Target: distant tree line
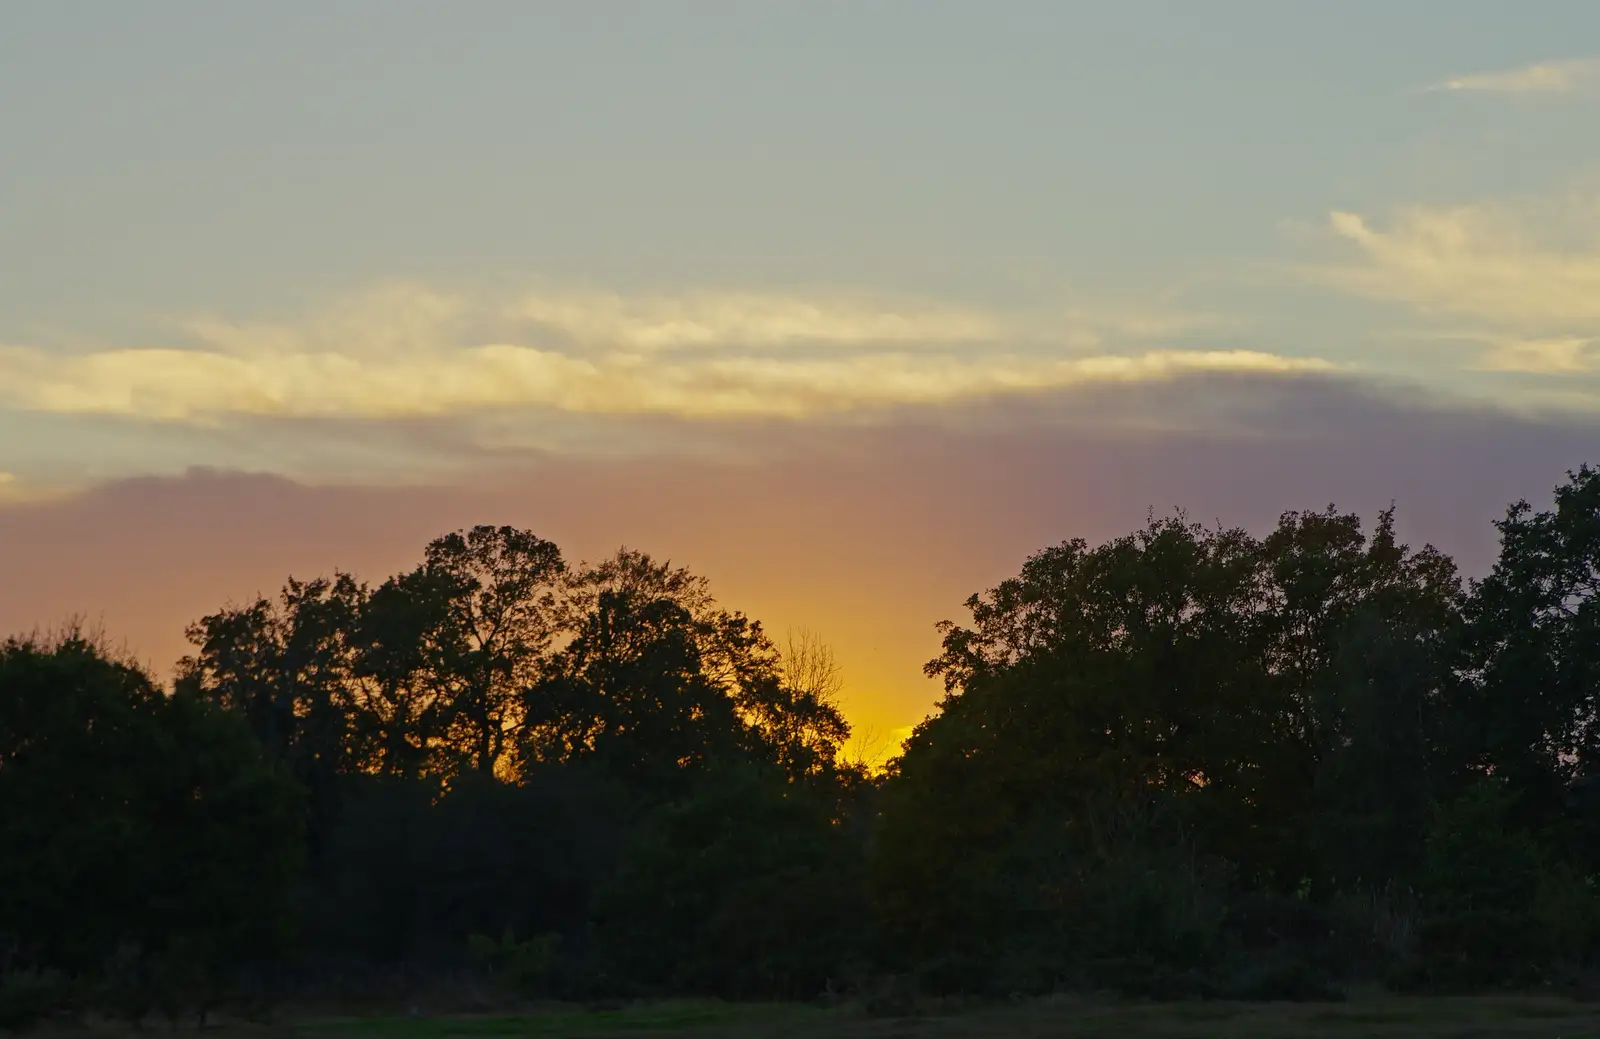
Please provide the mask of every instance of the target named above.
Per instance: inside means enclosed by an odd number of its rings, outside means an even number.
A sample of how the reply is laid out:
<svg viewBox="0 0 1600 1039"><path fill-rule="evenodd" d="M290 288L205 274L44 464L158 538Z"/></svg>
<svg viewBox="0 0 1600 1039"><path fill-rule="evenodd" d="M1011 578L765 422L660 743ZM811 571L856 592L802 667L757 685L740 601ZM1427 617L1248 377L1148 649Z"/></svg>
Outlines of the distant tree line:
<svg viewBox="0 0 1600 1039"><path fill-rule="evenodd" d="M1501 554L1487 577L1464 583L1448 556L1398 543L1392 509L1371 525L1334 509L1287 513L1265 537L1170 517L1100 546L1072 540L1030 556L1019 575L967 600L968 621L943 624L943 652L926 667L946 696L881 773L846 758L838 672L825 645L805 635L780 648L755 620L719 605L704 579L635 551L572 566L550 542L512 527L478 527L437 538L416 567L372 587L347 574L287 583L281 594L198 619L171 689L78 631L0 645L0 1026L23 1024L63 1007L140 1018L303 1000L385 998L467 978L519 996L581 999L682 994L794 999L849 995L889 1002L919 992L997 995L1091 988L1151 997L1329 998L1354 979L1425 992L1587 984L1600 964L1600 469L1572 472L1545 510L1518 502L1498 523Z"/></svg>

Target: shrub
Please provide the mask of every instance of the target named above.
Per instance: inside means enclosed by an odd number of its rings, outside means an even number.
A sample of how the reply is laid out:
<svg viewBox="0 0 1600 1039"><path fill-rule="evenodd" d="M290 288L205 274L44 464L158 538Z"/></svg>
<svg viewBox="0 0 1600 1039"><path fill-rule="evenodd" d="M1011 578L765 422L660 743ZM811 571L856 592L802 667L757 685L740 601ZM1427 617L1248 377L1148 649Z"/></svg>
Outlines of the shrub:
<svg viewBox="0 0 1600 1039"><path fill-rule="evenodd" d="M505 986L524 995L541 994L547 991L556 962L562 935L554 932L543 933L519 942L508 927L498 940L476 933L469 936L468 943L475 960Z"/></svg>
<svg viewBox="0 0 1600 1039"><path fill-rule="evenodd" d="M71 1008L74 994L72 985L63 974L51 970L12 970L0 976L0 1029L11 1031L22 1031L57 1013Z"/></svg>
<svg viewBox="0 0 1600 1039"><path fill-rule="evenodd" d="M1328 907L1301 898L1265 893L1247 893L1234 899L1228 908L1224 923L1225 932L1249 950L1293 950L1303 954L1309 954L1325 946L1333 929Z"/></svg>
<svg viewBox="0 0 1600 1039"><path fill-rule="evenodd" d="M1274 958L1268 961L1251 964L1222 980L1214 989L1218 998L1245 1001L1333 1002L1345 1000L1345 992L1333 985L1321 971L1305 961L1297 958Z"/></svg>
<svg viewBox="0 0 1600 1039"><path fill-rule="evenodd" d="M1396 970L1390 977L1391 987L1412 991L1470 992L1498 988L1516 988L1537 985L1543 980L1552 958L1551 935L1537 915L1490 910L1472 910L1426 918L1419 927L1416 954L1413 960Z"/></svg>
<svg viewBox="0 0 1600 1039"><path fill-rule="evenodd" d="M1543 875L1540 849L1531 834L1510 824L1511 793L1504 783L1483 778L1453 801L1440 807L1426 839L1424 864L1419 886L1425 907L1430 914L1454 914L1484 911L1507 913L1525 912L1530 909L1537 895Z"/></svg>
<svg viewBox="0 0 1600 1039"><path fill-rule="evenodd" d="M1600 956L1600 903L1589 879L1568 866L1559 866L1545 875L1536 900L1534 912L1548 931L1553 955L1573 963L1594 963Z"/></svg>
<svg viewBox="0 0 1600 1039"><path fill-rule="evenodd" d="M1346 976L1382 977L1414 956L1420 916L1414 895L1390 885L1383 889L1343 894L1332 899L1328 907L1330 929L1326 962L1330 968Z"/></svg>

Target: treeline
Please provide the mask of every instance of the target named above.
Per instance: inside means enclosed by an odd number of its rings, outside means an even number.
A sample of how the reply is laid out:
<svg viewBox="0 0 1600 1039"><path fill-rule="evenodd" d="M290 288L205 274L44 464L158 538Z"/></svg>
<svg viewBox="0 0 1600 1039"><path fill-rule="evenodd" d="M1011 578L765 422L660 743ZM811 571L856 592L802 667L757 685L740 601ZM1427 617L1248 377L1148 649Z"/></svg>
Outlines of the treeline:
<svg viewBox="0 0 1600 1039"><path fill-rule="evenodd" d="M469 977L522 996L585 999L678 994L797 999L852 996L889 1005L919 992L1006 995L1085 987L1153 997L1326 998L1357 978L1423 991L1586 984L1600 956L1600 470L1582 468L1540 510L1519 502L1498 522L1502 553L1487 578L1464 583L1446 555L1398 543L1391 510L1372 525L1335 510L1286 514L1266 537L1167 518L1097 548L1072 540L1031 556L1018 576L968 600L969 621L943 625L943 653L927 666L947 695L880 775L846 759L837 668L814 638L779 648L755 620L717 604L704 579L626 549L598 565L567 565L556 546L522 530L481 527L436 539L417 568L370 587L349 575L287 584L280 595L199 619L171 690L81 635L9 640L0 651L0 1025L68 1006L137 1018L297 999L387 997Z"/></svg>

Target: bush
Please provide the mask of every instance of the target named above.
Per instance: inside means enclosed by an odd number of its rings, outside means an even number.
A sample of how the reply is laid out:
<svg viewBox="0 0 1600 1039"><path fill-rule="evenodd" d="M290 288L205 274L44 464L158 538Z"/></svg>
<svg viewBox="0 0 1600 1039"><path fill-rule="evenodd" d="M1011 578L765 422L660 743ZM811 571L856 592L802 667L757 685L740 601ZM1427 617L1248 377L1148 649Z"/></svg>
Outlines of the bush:
<svg viewBox="0 0 1600 1039"><path fill-rule="evenodd" d="M69 637L53 644L14 640L0 643L0 891L0 933L14 935L21 957L80 976L93 975L124 942L133 942L175 967L181 962L208 988L247 964L269 961L283 951L303 842L300 792L292 782L265 763L242 720L192 698L164 694L149 675L79 638Z"/></svg>
<svg viewBox="0 0 1600 1039"><path fill-rule="evenodd" d="M1230 903L1223 925L1226 932L1246 949L1255 950L1293 951L1302 955L1312 955L1326 946L1332 930L1331 916L1328 907L1301 898L1265 893L1246 893Z"/></svg>
<svg viewBox="0 0 1600 1039"><path fill-rule="evenodd" d="M1382 890L1342 894L1331 900L1328 907L1329 932L1327 950L1322 960L1329 969L1344 977L1382 978L1399 965L1410 961L1414 954L1420 915L1413 895L1390 886Z"/></svg>
<svg viewBox="0 0 1600 1039"><path fill-rule="evenodd" d="M1252 964L1221 981L1214 990L1218 998L1245 1001L1337 1002L1346 999L1344 992L1332 984L1322 972L1304 960L1292 958Z"/></svg>
<svg viewBox="0 0 1600 1039"><path fill-rule="evenodd" d="M1480 910L1441 915L1425 919L1419 928L1415 958L1391 974L1390 985L1403 991L1471 992L1499 988L1517 988L1538 985L1544 980L1552 959L1551 934L1535 914Z"/></svg>
<svg viewBox="0 0 1600 1039"><path fill-rule="evenodd" d="M1593 964L1600 959L1600 902L1587 877L1582 876L1570 867L1562 866L1551 871L1543 878L1534 911L1548 931L1553 955L1570 963Z"/></svg>
<svg viewBox="0 0 1600 1039"><path fill-rule="evenodd" d="M543 994L547 992L557 960L557 951L561 943L561 934L553 932L542 933L526 941L517 941L508 927L498 940L476 933L469 936L469 948L479 965L489 970L498 982L523 995Z"/></svg>
<svg viewBox="0 0 1600 1039"><path fill-rule="evenodd" d="M865 994L862 1003L862 1009L870 1017L909 1017L915 1014L920 1002L920 987L914 979L896 975L883 978Z"/></svg>
<svg viewBox="0 0 1600 1039"><path fill-rule="evenodd" d="M1024 991L1045 992L1071 977L1084 976L1091 983L1127 992L1147 963L1179 977L1206 964L1215 955L1226 910L1223 894L1225 875L1221 865L1190 853L1175 834L1135 835L1096 848L1068 827L1044 824L1030 828L999 853L989 881L980 894L982 938L992 946L989 962L1006 978L1027 979Z"/></svg>
<svg viewBox="0 0 1600 1039"><path fill-rule="evenodd" d="M1425 908L1434 915L1482 912L1520 913L1531 909L1544 877L1541 850L1531 834L1509 823L1513 794L1503 782L1483 778L1438 811L1426 839L1424 864L1419 886Z"/></svg>
<svg viewBox="0 0 1600 1039"><path fill-rule="evenodd" d="M639 829L595 903L596 961L616 983L643 991L673 991L730 998L810 999L846 973L861 954L866 911L859 849L849 834L831 820L826 804L772 774L732 770L707 780L687 799L660 807Z"/></svg>
<svg viewBox="0 0 1600 1039"><path fill-rule="evenodd" d="M1215 995L1215 984L1198 970L1176 968L1161 962L1150 954L1100 958L1084 963L1083 980L1092 988L1112 991L1122 997L1160 1001L1174 1001L1211 998Z"/></svg>
<svg viewBox="0 0 1600 1039"><path fill-rule="evenodd" d="M53 1015L72 1008L74 992L69 980L59 972L50 970L12 970L0 976L0 1030L21 1031L31 1027Z"/></svg>

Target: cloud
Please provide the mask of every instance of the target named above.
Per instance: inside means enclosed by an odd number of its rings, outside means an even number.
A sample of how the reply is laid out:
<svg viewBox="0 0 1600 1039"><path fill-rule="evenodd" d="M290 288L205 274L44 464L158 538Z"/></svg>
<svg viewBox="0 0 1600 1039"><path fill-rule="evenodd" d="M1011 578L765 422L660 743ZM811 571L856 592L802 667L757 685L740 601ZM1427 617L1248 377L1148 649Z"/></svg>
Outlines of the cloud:
<svg viewBox="0 0 1600 1039"><path fill-rule="evenodd" d="M1416 208L1405 211L1386 229L1378 229L1358 214L1334 211L1328 220L1334 233L1358 247L1367 263L1325 272L1334 280L1366 294L1408 302L1427 309L1478 317L1505 324L1570 323L1591 327L1600 326L1600 242L1590 243L1588 250L1564 250L1543 244L1510 212L1492 207L1472 206L1447 209Z"/></svg>
<svg viewBox="0 0 1600 1039"><path fill-rule="evenodd" d="M1452 78L1434 86L1434 90L1480 92L1507 94L1568 94L1600 85L1600 59L1588 58L1535 64L1521 68Z"/></svg>
<svg viewBox="0 0 1600 1039"><path fill-rule="evenodd" d="M1576 337L1559 337L1549 339L1505 340L1498 343L1480 360L1480 367L1488 371L1512 372L1534 374L1570 374L1600 371L1600 350L1595 339Z"/></svg>
<svg viewBox="0 0 1600 1039"><path fill-rule="evenodd" d="M274 322L229 320L215 316L200 316L180 323L180 327L198 346L233 356L263 356L311 353L334 353L357 356L384 356L429 352L469 334L481 320L482 302L466 294L445 293L421 284L391 283L339 298L291 321Z"/></svg>
<svg viewBox="0 0 1600 1039"><path fill-rule="evenodd" d="M1088 384L1159 379L1196 371L1289 373L1328 370L1326 361L1242 350L1181 350L1155 345L1204 319L1177 314L1073 311L1015 318L937 303L739 293L636 297L589 293L524 295L509 302L453 296L403 285L349 300L295 323L240 323L211 318L187 322L188 346L119 347L64 353L23 346L0 347L0 406L41 412L204 424L239 416L315 419L397 420L527 410L594 416L806 417L909 405L932 405Z"/></svg>
<svg viewBox="0 0 1600 1039"><path fill-rule="evenodd" d="M504 343L387 358L373 358L332 352L239 356L201 350L123 349L60 357L25 348L0 348L0 400L13 407L57 413L106 415L170 421L207 421L230 415L383 419L443 416L499 409L534 408L589 414L653 414L695 418L772 416L797 417L904 404L941 404L977 397L1104 382L1157 379L1191 371L1296 372L1329 370L1327 361L1248 351L1162 351L1080 357L994 352L976 354L879 352L840 357L716 355L707 358L664 362L624 355L576 357L555 351Z"/></svg>
<svg viewBox="0 0 1600 1039"><path fill-rule="evenodd" d="M1315 278L1360 295L1403 303L1432 318L1471 319L1478 327L1463 337L1489 342L1494 348L1479 367L1487 370L1541 372L1593 371L1600 359L1589 346L1600 334L1600 207L1592 198L1568 198L1520 205L1486 204L1451 207L1414 207L1401 211L1384 227L1355 212L1331 212L1327 223L1334 236L1356 250L1356 261L1327 265L1314 270Z"/></svg>
<svg viewBox="0 0 1600 1039"><path fill-rule="evenodd" d="M515 302L509 309L514 316L556 332L577 343L643 350L723 346L732 343L757 347L775 347L796 344L926 344L992 342L1003 337L1003 322L978 310L908 301L893 303L837 296L814 299L763 293L693 293L680 296L655 295L630 298L607 292L535 293Z"/></svg>
<svg viewBox="0 0 1600 1039"><path fill-rule="evenodd" d="M240 322L211 317L188 320L182 327L199 345L229 354L328 352L364 355L427 352L448 344L531 341L565 350L636 353L727 349L768 351L806 347L901 348L1029 343L1084 350L1115 342L1163 340L1220 324L1217 315L1146 306L1097 304L1008 314L914 297L842 292L792 293L706 290L630 295L590 290L545 290L495 295L446 294L423 285L396 283L353 295L312 314L287 322Z"/></svg>

